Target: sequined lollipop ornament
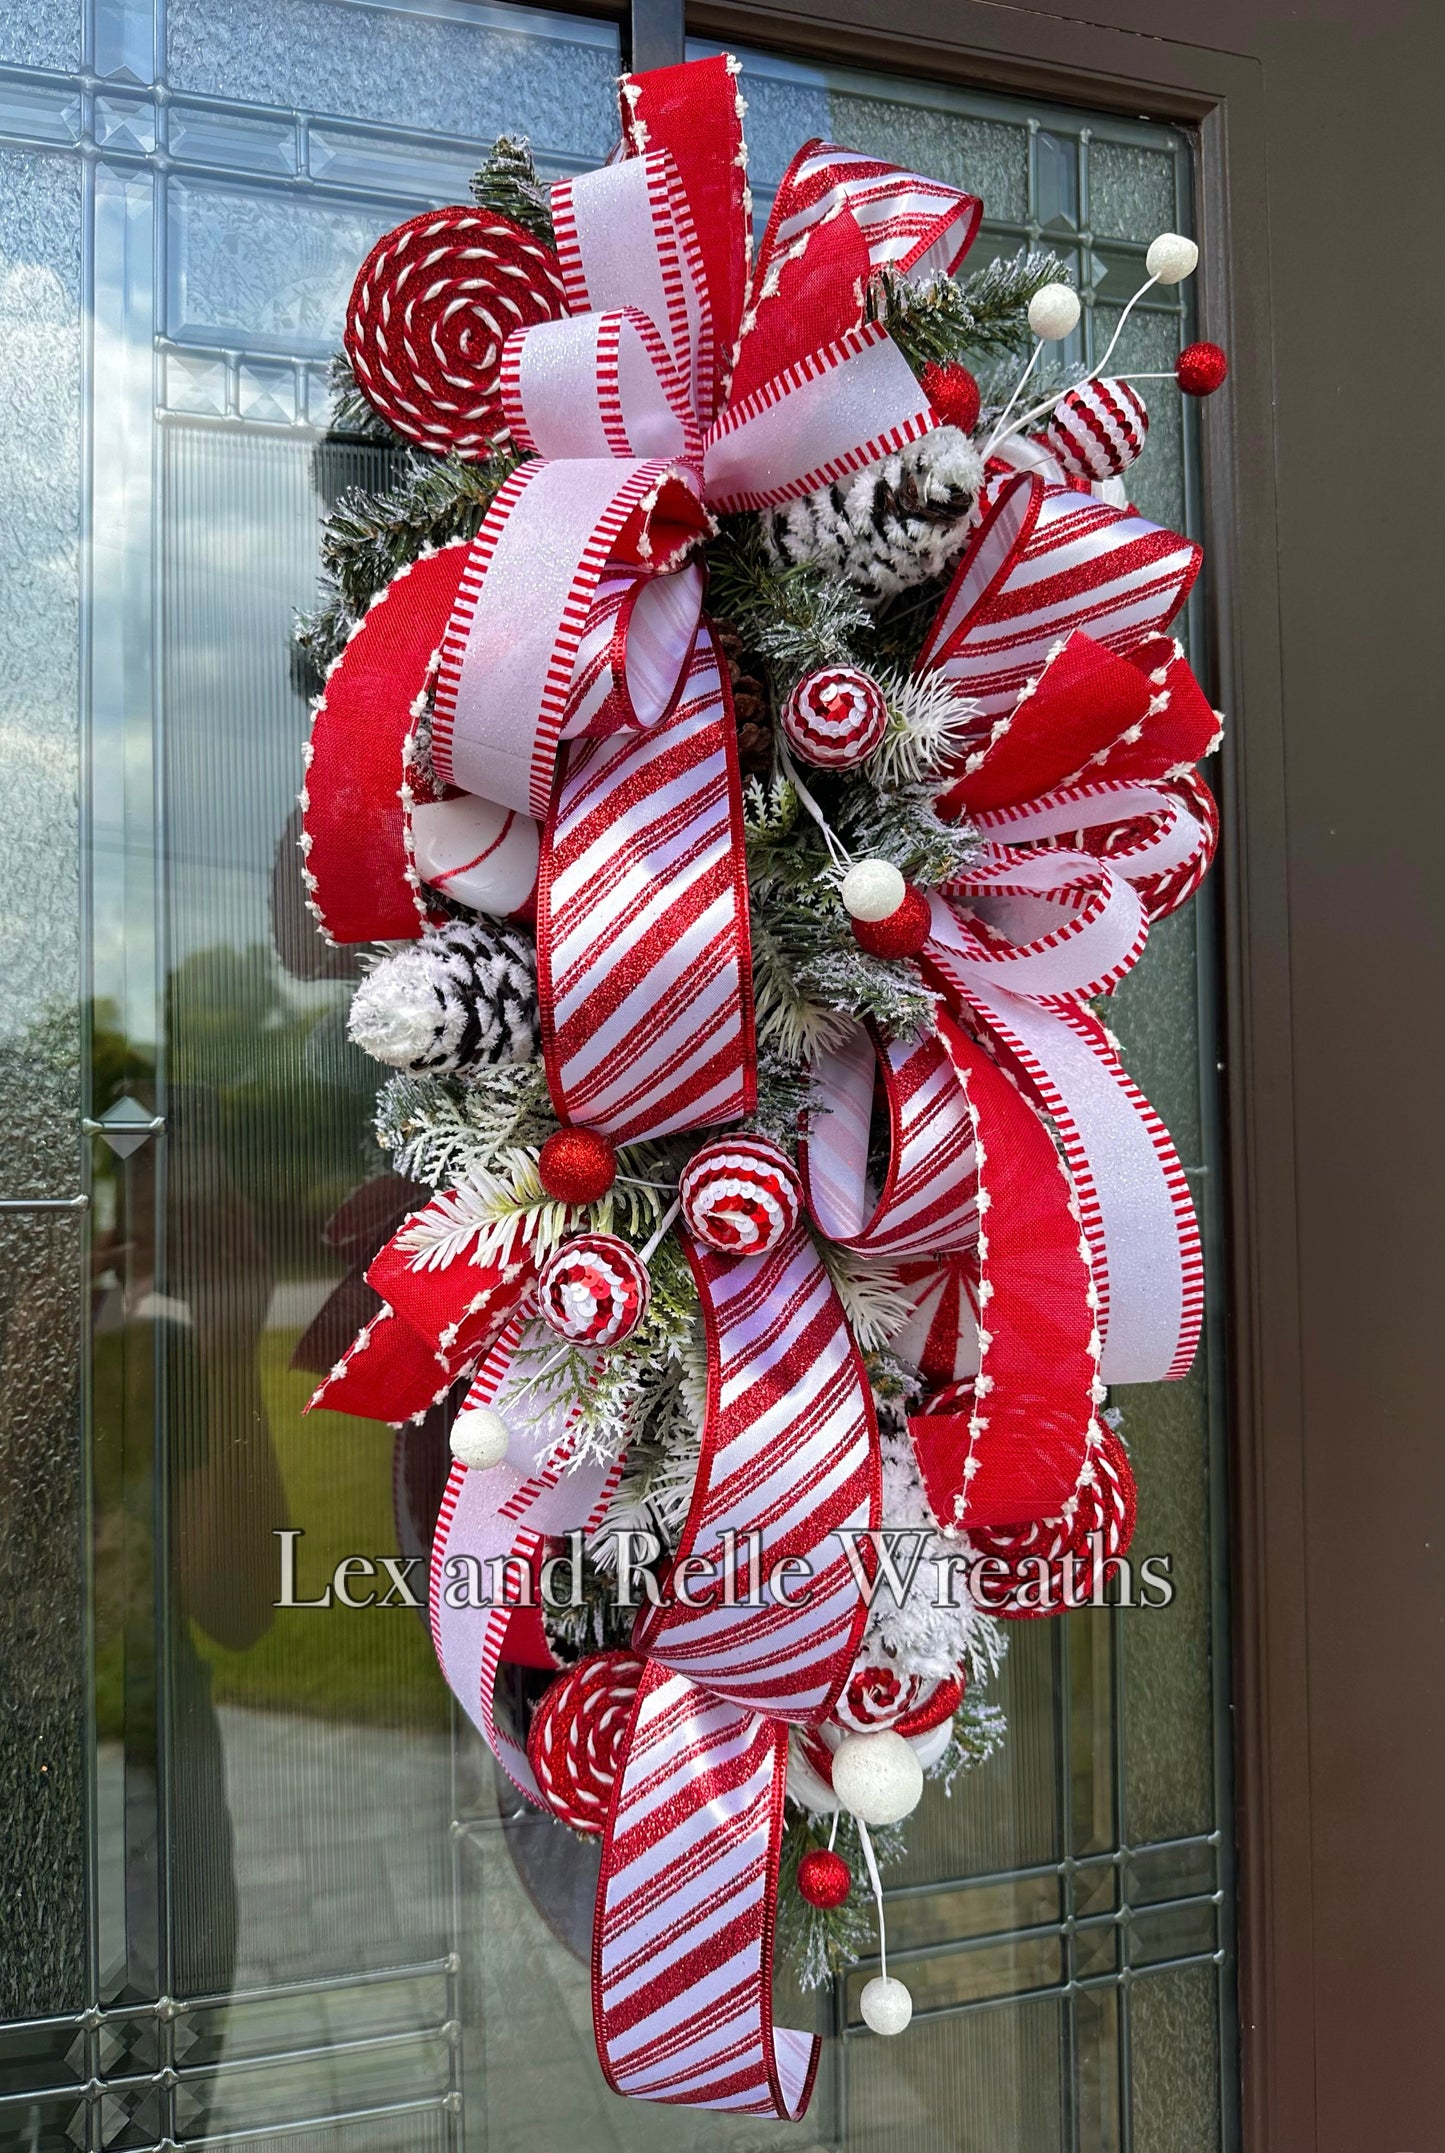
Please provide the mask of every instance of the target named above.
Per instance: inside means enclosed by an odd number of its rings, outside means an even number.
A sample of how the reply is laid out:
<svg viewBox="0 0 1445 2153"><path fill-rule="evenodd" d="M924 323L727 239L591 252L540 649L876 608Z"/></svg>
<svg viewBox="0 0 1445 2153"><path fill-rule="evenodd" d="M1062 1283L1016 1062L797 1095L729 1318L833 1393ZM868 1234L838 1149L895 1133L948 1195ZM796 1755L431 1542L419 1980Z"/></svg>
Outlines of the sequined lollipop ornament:
<svg viewBox="0 0 1445 2153"><path fill-rule="evenodd" d="M681 1216L691 1232L709 1247L728 1254L761 1254L777 1246L797 1225L802 1205L802 1186L796 1169L780 1147L761 1139L718 1140L701 1148L685 1170L680 1183Z"/></svg>
<svg viewBox="0 0 1445 2153"><path fill-rule="evenodd" d="M636 1250L617 1236L589 1232L569 1239L544 1263L537 1282L541 1317L556 1334L575 1344L606 1348L623 1342L633 1334L646 1315L651 1298L648 1268Z"/></svg>
<svg viewBox="0 0 1445 2153"><path fill-rule="evenodd" d="M882 688L869 674L853 667L833 667L810 674L793 689L781 709L782 732L795 753L808 764L826 768L849 768L864 760L880 746L887 728L887 707Z"/></svg>

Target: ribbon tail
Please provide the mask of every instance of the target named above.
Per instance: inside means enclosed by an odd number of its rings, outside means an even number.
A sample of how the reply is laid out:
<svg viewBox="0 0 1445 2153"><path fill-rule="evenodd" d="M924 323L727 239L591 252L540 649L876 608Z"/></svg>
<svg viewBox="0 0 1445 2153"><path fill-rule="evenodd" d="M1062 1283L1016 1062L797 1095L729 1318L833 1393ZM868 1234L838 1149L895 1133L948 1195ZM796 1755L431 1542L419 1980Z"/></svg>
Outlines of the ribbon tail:
<svg viewBox="0 0 1445 2153"><path fill-rule="evenodd" d="M772 1955L787 1762L787 1728L653 1663L643 1678L605 1832L593 1943L594 2026L599 2059L612 2090L634 2098L789 2120L800 2118L810 2098L821 2046L812 2036L772 2025Z"/></svg>

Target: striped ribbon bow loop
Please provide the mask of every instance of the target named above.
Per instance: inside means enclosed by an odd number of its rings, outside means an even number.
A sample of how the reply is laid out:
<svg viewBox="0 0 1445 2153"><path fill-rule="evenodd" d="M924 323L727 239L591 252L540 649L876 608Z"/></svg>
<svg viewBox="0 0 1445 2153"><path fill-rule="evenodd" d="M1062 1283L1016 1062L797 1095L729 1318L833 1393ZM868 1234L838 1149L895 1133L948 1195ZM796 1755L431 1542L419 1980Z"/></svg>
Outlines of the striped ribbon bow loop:
<svg viewBox="0 0 1445 2153"><path fill-rule="evenodd" d="M966 909L936 894L930 900L933 928L923 961L957 1011L988 1039L1056 1130L1072 1180L1090 1260L1091 1286L1102 1343L1102 1380L1127 1383L1179 1378L1191 1364L1202 1320L1202 1255L1197 1223L1182 1167L1163 1123L1126 1075L1104 1029L1087 1006L1086 996L1099 991L1089 966L1109 951L1107 919L1098 914L1079 930L1018 947L997 930L983 931ZM1019 992L1010 985L1016 965Z"/></svg>

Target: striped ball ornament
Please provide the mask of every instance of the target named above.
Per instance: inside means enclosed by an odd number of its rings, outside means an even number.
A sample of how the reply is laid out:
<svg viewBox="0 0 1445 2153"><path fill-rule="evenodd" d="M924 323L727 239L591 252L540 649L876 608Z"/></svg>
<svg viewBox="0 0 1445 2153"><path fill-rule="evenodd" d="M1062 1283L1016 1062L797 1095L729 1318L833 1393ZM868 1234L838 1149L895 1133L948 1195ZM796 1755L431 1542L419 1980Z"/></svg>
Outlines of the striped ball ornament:
<svg viewBox="0 0 1445 2153"><path fill-rule="evenodd" d="M761 1138L718 1139L699 1150L683 1173L679 1189L683 1220L695 1237L713 1250L734 1255L762 1254L777 1246L797 1226L802 1206L802 1187L796 1168L779 1147Z"/></svg>
<svg viewBox="0 0 1445 2153"><path fill-rule="evenodd" d="M615 1235L588 1232L567 1240L544 1264L538 1278L539 1311L544 1322L561 1337L575 1344L609 1349L631 1336L645 1317L650 1303L650 1280L647 1267L635 1248Z"/></svg>
<svg viewBox="0 0 1445 2153"><path fill-rule="evenodd" d="M821 768L849 768L870 756L883 741L887 724L887 707L882 688L869 674L853 667L831 667L810 674L793 689L782 707L781 726L788 744L803 761Z"/></svg>
<svg viewBox="0 0 1445 2153"><path fill-rule="evenodd" d="M1148 432L1148 412L1142 399L1127 380L1105 379L1081 384L1061 398L1043 432L1043 440L1069 475L1094 482L1120 475L1141 454Z"/></svg>

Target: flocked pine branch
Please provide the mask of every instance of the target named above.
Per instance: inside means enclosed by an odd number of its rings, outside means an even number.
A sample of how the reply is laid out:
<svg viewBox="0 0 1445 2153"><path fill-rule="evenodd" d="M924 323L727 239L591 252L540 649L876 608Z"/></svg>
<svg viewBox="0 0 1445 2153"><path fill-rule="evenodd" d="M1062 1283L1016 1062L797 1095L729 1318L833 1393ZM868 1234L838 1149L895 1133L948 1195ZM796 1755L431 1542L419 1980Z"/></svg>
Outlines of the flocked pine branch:
<svg viewBox="0 0 1445 2153"><path fill-rule="evenodd" d="M485 162L472 178L471 191L476 202L505 216L548 246L556 245L547 184L538 179L529 142L524 137L498 136Z"/></svg>
<svg viewBox="0 0 1445 2153"><path fill-rule="evenodd" d="M324 670L341 650L352 627L364 614L373 597L424 550L475 535L497 491L518 461L504 450L478 461L413 453L395 486L376 494L355 487L343 494L323 526L321 541L322 581L320 604L298 620L296 635L300 647Z"/></svg>
<svg viewBox="0 0 1445 2153"><path fill-rule="evenodd" d="M929 364L996 358L1026 350L1031 340L1026 311L1031 300L1046 283L1071 281L1068 267L1054 254L1021 254L1010 260L994 260L962 282L943 275L918 286L891 270L882 270L871 282L866 302L869 318L882 321L917 373Z"/></svg>

